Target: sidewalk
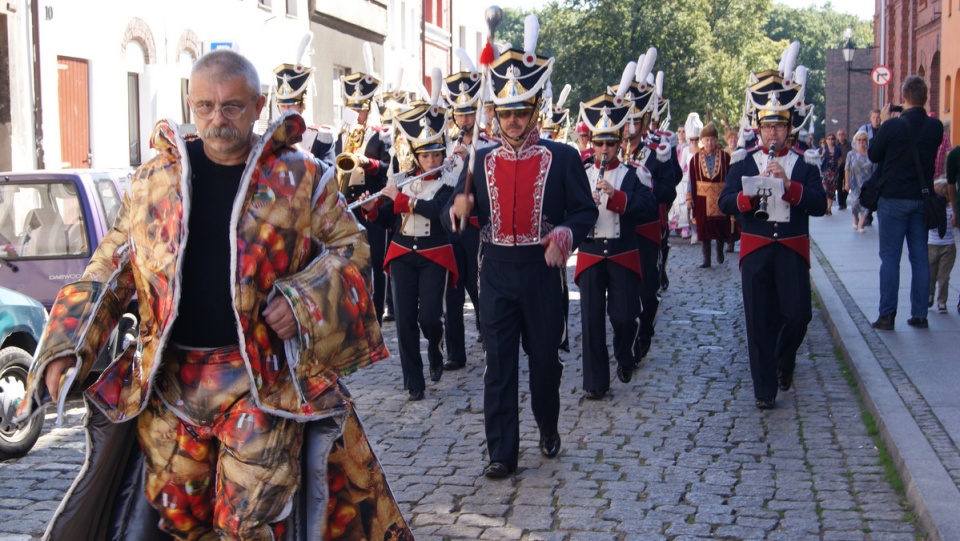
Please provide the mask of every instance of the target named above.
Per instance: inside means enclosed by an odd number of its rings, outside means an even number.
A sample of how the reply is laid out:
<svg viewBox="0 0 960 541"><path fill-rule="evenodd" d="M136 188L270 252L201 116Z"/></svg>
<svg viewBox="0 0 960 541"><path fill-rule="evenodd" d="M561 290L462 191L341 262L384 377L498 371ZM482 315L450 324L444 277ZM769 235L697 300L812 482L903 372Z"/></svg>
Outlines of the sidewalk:
<svg viewBox="0 0 960 541"><path fill-rule="evenodd" d="M878 315L879 289L879 266L877 222L862 235L851 230L852 218L849 211L835 211L833 215L810 220L813 287L827 320L828 326L851 366L867 408L875 417L882 437L905 484L908 499L931 540L948 541L960 539L960 395L960 371L956 367L960 342L960 316L956 309L960 282L960 264L955 266L951 275L947 314L938 314L935 307L928 313L929 329L916 329L905 324L909 314L910 269L905 246L902 261L896 331L877 331L870 326Z"/></svg>

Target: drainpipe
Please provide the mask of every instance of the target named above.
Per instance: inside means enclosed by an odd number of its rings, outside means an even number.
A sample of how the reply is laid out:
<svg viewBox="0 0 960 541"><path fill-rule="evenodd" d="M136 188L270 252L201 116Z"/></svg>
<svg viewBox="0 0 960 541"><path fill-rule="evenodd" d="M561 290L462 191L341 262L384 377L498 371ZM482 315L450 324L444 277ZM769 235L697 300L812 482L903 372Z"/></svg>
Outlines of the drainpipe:
<svg viewBox="0 0 960 541"><path fill-rule="evenodd" d="M427 5L427 0L424 0L422 4L421 23L421 83L425 83L426 65L426 61L425 57L426 49L426 27Z"/></svg>
<svg viewBox="0 0 960 541"><path fill-rule="evenodd" d="M43 147L42 96L41 87L40 42L39 26L40 22L39 9L39 1L35 0L31 3L31 46L28 54L32 55L34 105L34 125L36 161L35 165L37 169L45 169Z"/></svg>
<svg viewBox="0 0 960 541"><path fill-rule="evenodd" d="M886 24L887 6L885 2L881 0L879 3L880 10L880 26L879 54L878 65L886 65L885 58L886 60L886 35L887 31ZM881 108L886 102L886 85L879 87L879 92L877 108Z"/></svg>

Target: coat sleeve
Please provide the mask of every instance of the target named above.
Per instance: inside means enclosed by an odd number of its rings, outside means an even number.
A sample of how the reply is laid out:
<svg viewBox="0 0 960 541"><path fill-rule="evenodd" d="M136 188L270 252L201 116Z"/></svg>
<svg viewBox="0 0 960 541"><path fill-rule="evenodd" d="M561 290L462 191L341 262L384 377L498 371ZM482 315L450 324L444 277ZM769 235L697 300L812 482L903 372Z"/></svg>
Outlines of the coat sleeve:
<svg viewBox="0 0 960 541"><path fill-rule="evenodd" d="M645 215L657 215L657 202L653 192L641 183L636 174L635 169L631 168L630 172L626 175L621 185L626 193L626 208L622 214L630 216L634 220L638 222Z"/></svg>
<svg viewBox="0 0 960 541"><path fill-rule="evenodd" d="M338 191L332 168L323 167L318 172L319 180L316 184L311 222L311 236L324 247L318 256L300 272L278 279L274 285L275 291L284 296L292 308L298 327L297 335L283 343L287 362L295 377L294 384L299 391L300 413L309 414L318 403L320 395L334 384L337 377L389 356L383 341L372 301L372 277L369 246L362 228Z"/></svg>
<svg viewBox="0 0 960 541"><path fill-rule="evenodd" d="M572 234L572 244L571 251L580 245L595 225L599 212L591 194L588 178L580 160L578 151L564 145L562 174L564 174L566 202L566 217L560 225L569 229Z"/></svg>

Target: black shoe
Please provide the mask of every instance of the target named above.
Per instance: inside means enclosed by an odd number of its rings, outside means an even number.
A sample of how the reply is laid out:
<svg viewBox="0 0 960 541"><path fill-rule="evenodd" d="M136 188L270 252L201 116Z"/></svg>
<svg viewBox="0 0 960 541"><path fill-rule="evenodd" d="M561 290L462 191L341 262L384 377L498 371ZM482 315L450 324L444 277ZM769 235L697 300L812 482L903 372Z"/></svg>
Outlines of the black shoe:
<svg viewBox="0 0 960 541"><path fill-rule="evenodd" d="M559 434L554 434L550 436L545 436L541 435L539 447L542 454L547 457L550 458L556 457L560 450L561 441Z"/></svg>
<svg viewBox="0 0 960 541"><path fill-rule="evenodd" d="M618 365L616 372L618 379L623 383L628 383L631 381L634 369L623 365Z"/></svg>
<svg viewBox="0 0 960 541"><path fill-rule="evenodd" d="M479 332L476 338L476 343L481 343L483 342L482 335L480 335Z"/></svg>
<svg viewBox="0 0 960 541"><path fill-rule="evenodd" d="M700 269L707 268L711 268L711 263L710 265L709 261L698 266L698 268L702 268Z"/></svg>
<svg viewBox="0 0 960 541"><path fill-rule="evenodd" d="M385 322L391 322L395 321L395 317L393 313L389 311L385 311L382 317L382 321Z"/></svg>
<svg viewBox="0 0 960 541"><path fill-rule="evenodd" d="M914 327L919 328L924 328L924 329L928 328L928 319L924 317L912 317L907 320L907 324Z"/></svg>
<svg viewBox="0 0 960 541"><path fill-rule="evenodd" d="M515 471L515 468L511 468L502 462L494 461L484 468L483 473L484 476L491 479L500 479L505 478Z"/></svg>
<svg viewBox="0 0 960 541"><path fill-rule="evenodd" d="M933 306L934 300L934 296L935 295L931 294L928 299L928 308Z"/></svg>
<svg viewBox="0 0 960 541"><path fill-rule="evenodd" d="M778 376L779 389L782 391L788 391L792 386L793 378L793 374L787 374L780 373Z"/></svg>
<svg viewBox="0 0 960 541"><path fill-rule="evenodd" d="M893 315L881 315L876 321L872 323L872 327L879 330L894 330L895 322Z"/></svg>
<svg viewBox="0 0 960 541"><path fill-rule="evenodd" d="M452 361L448 361L443 364L443 369L452 371L461 369L465 367L465 363L457 363Z"/></svg>
<svg viewBox="0 0 960 541"><path fill-rule="evenodd" d="M762 399L756 399L755 404L758 409L765 410L773 409L775 406L775 400L773 399L766 400Z"/></svg>
<svg viewBox="0 0 960 541"><path fill-rule="evenodd" d="M606 393L605 391L595 390L586 390L585 393L585 398L589 400L601 400Z"/></svg>
<svg viewBox="0 0 960 541"><path fill-rule="evenodd" d="M408 400L411 401L420 401L424 399L424 390L419 390L415 391L410 389Z"/></svg>
<svg viewBox="0 0 960 541"><path fill-rule="evenodd" d="M442 366L435 369L430 369L430 377L431 381L436 382L440 381L442 376L443 370Z"/></svg>

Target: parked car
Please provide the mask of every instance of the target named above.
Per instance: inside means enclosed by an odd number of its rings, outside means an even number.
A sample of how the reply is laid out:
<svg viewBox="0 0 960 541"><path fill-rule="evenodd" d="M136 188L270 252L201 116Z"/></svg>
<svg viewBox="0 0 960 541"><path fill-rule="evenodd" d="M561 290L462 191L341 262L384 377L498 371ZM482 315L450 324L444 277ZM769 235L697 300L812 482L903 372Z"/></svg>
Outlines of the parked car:
<svg viewBox="0 0 960 541"><path fill-rule="evenodd" d="M16 409L25 398L26 376L48 316L47 312L39 302L25 295L0 286L0 460L23 456L31 449L39 437L43 423L43 415L35 415L27 423L17 423L13 421Z"/></svg>
<svg viewBox="0 0 960 541"><path fill-rule="evenodd" d="M113 224L120 209L122 190L129 185L130 170L77 170L73 171L40 171L17 173L0 173L0 285L27 295L39 301L47 310L51 308L61 287L79 280L93 252ZM94 374L101 372L131 339L130 332L135 336L138 325L137 299L132 299L110 340L98 357L92 369Z"/></svg>

